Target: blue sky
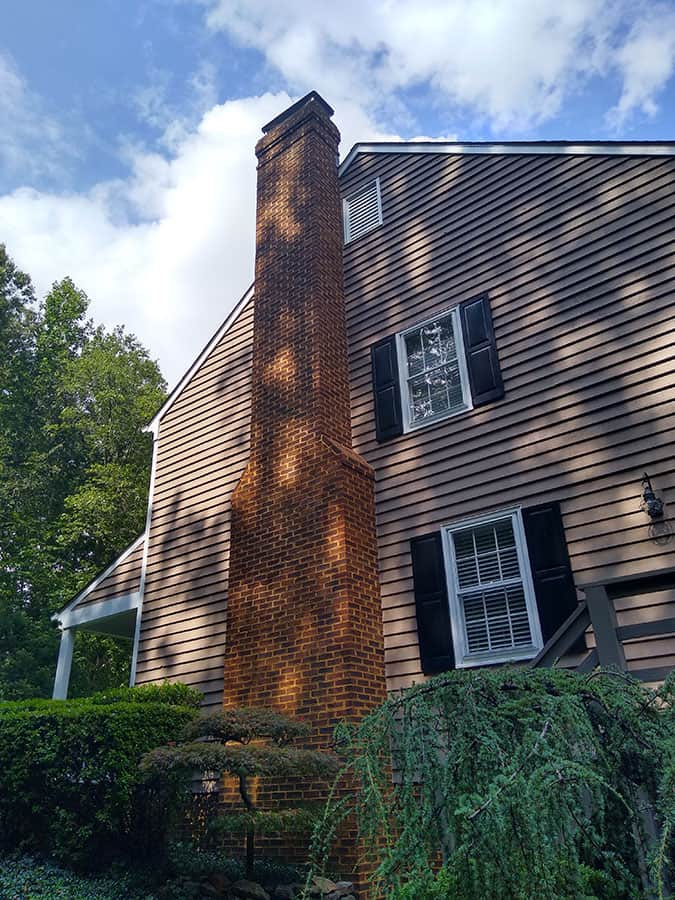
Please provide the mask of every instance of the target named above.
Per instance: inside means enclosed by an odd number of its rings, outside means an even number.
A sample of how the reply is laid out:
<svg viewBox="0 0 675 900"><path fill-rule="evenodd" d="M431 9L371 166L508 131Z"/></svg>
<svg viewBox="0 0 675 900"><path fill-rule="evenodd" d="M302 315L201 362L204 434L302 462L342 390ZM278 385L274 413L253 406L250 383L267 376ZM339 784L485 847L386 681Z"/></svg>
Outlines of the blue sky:
<svg viewBox="0 0 675 900"><path fill-rule="evenodd" d="M327 2L320 0L87 0L24 0L6 6L0 38L0 239L44 292L52 281L69 273L91 297L93 317L110 325L123 323L143 340L173 382L249 284L252 276L255 174L253 147L262 125L308 89L318 89L336 109L336 120L343 133L343 154L357 140L392 138L657 140L675 138L675 0L569 0L557 7L543 0L393 0Z"/></svg>

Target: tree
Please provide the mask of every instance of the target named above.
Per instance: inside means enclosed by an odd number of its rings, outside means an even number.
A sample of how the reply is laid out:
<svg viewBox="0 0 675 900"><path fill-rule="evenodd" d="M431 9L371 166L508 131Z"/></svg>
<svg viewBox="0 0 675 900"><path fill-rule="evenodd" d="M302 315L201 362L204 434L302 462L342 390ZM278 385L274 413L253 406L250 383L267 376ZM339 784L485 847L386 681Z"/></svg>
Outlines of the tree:
<svg viewBox="0 0 675 900"><path fill-rule="evenodd" d="M142 531L146 507L151 443L142 430L165 397L165 384L158 367L137 340L119 327L109 332L88 320L89 298L67 278L55 284L41 303L37 304L29 276L19 271L0 244L0 699L13 699L50 694L59 635L49 619ZM78 640L71 684L76 695L123 682L130 652L109 638L82 634Z"/></svg>
<svg viewBox="0 0 675 900"><path fill-rule="evenodd" d="M187 727L186 742L173 746L159 748L144 756L141 768L161 779L182 778L185 782L196 772L210 772L216 780L227 774L236 779L243 809L239 812L229 810L214 817L210 823L210 831L246 833L246 875L251 876L255 857L255 834L310 831L320 810L308 806L289 808L261 808L253 799L250 781L255 778L272 778L275 783L302 778L323 778L335 774L339 766L339 760L331 753L292 746L292 742L307 736L309 729L300 722L263 707L220 710L203 714Z"/></svg>
<svg viewBox="0 0 675 900"><path fill-rule="evenodd" d="M649 691L625 673L598 670L589 674L554 669L502 668L449 672L391 698L356 727L341 727L336 744L346 759L345 776L352 781L351 795L325 812L325 828L315 834L315 865L321 869L330 840L344 816L355 814L364 846L372 851L373 895L412 900L481 900L486 896L526 900L555 900L560 897L611 899L672 896L667 887L675 846L675 676L657 691Z"/></svg>

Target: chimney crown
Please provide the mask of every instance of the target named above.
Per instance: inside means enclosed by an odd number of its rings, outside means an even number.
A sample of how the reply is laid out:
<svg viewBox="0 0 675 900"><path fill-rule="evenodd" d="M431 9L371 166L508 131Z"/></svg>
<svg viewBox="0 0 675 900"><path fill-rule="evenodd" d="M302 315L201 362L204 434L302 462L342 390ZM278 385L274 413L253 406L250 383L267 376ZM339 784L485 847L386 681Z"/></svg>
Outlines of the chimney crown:
<svg viewBox="0 0 675 900"><path fill-rule="evenodd" d="M322 115L327 118L331 118L334 113L333 109L315 90L310 92L262 127L263 134L267 134L295 114L305 107Z"/></svg>

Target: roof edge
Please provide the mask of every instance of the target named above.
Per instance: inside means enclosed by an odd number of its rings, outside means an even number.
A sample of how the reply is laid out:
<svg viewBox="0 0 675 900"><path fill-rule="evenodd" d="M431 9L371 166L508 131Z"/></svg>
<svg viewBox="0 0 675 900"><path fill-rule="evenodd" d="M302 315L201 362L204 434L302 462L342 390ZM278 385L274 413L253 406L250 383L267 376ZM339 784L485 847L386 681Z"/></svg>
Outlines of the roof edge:
<svg viewBox="0 0 675 900"><path fill-rule="evenodd" d="M176 385L150 422L145 426L144 431L156 433L162 418L169 410L192 379L200 367L208 357L215 346L235 322L241 312L253 295L254 286L252 283L234 307L187 371Z"/></svg>
<svg viewBox="0 0 675 900"><path fill-rule="evenodd" d="M425 153L466 155L479 154L496 154L511 155L516 154L551 155L555 154L568 155L603 155L662 156L675 155L675 141L632 141L622 142L580 141L558 141L454 142L412 141L410 142L384 142L358 143L353 146L339 167L339 175L343 176L358 155L369 153Z"/></svg>
<svg viewBox="0 0 675 900"><path fill-rule="evenodd" d="M102 572L94 579L63 608L51 616L52 621L60 621L61 617L75 607L80 601L84 599L123 561L144 541L146 534L145 530L130 544L126 547L116 559Z"/></svg>

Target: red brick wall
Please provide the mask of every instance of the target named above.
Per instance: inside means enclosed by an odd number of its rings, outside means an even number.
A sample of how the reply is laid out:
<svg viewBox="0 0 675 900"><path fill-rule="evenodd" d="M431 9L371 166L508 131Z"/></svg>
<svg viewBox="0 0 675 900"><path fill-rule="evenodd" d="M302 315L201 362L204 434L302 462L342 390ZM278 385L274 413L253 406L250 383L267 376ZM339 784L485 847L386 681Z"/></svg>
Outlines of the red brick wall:
<svg viewBox="0 0 675 900"><path fill-rule="evenodd" d="M313 728L313 746L329 747L334 725L341 719L357 720L385 698L385 689L372 470L351 448L348 380L342 273L342 229L337 173L338 131L332 123L328 106L311 94L283 120L274 122L256 148L258 159L257 241L250 462L233 496L224 697L225 706L265 705L305 719ZM354 854L345 852L342 867L352 866Z"/></svg>

